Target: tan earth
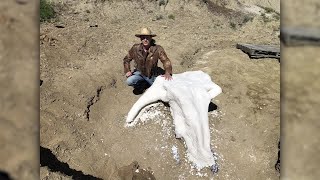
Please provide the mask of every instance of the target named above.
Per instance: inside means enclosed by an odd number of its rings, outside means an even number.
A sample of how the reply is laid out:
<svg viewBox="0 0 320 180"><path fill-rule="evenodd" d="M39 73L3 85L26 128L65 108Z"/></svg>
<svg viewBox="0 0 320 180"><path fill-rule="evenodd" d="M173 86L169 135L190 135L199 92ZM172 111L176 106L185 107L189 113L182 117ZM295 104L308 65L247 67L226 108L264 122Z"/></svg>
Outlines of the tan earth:
<svg viewBox="0 0 320 180"><path fill-rule="evenodd" d="M244 53L235 47L237 43L268 44L280 45L279 36L279 19L275 18L276 14L270 15L270 21L258 13L249 15L249 10L260 8L253 1L248 4L242 2L234 3L207 1L179 1L169 1L165 8L156 1L110 1L55 1L60 15L56 21L40 24L40 77L43 82L40 88L40 146L48 149L60 162L68 164L69 168L90 176L105 179L115 179L123 177L118 170L137 160L140 166L139 172L152 172L156 179L279 179L279 174L274 167L277 160L278 144L280 136L280 62L276 59L251 59ZM223 93L212 101L219 109L208 113L211 132L211 147L218 157L219 172L213 176L209 168L198 171L193 169L185 156L186 150L182 140L175 139L171 116L168 108L161 103L149 111L150 119L132 128L124 127L125 117L138 98L125 83L122 60L131 46L140 41L133 35L146 25L158 35L155 39L157 43L163 46L173 64L174 73L197 70L201 70L209 74L215 83L222 87ZM40 173L41 179L71 178L74 173L66 173L64 168L59 171L54 167L50 168L50 162L43 162ZM178 163L174 158L172 152L174 146L178 148L180 159ZM277 11L279 4L275 1L273 9ZM56 28L61 25L65 28Z"/></svg>
<svg viewBox="0 0 320 180"><path fill-rule="evenodd" d="M1 105L2 109L0 130L1 134L0 170L8 172L14 179L38 179L39 154L38 135L40 130L40 151L41 157L40 179L70 179L75 178L100 179L213 179L279 179L279 173L273 168L277 158L277 146L280 135L280 65L277 59L251 59L240 50L235 48L236 43L243 42L255 44L271 44L280 45L278 36L280 23L275 12L265 16L259 12L264 10L260 6L270 7L276 11L280 12L280 3L276 1L200 1L192 0L170 1L165 7L157 1L148 0L135 2L125 1L53 1L59 14L55 22L40 24L40 78L43 82L40 88L40 129L37 123L39 119L38 93L39 81L38 60L39 54L35 50L38 30L34 28L38 23L36 0L26 0L24 4L9 0L1 2L0 24L1 34L0 49L2 66L0 70L1 90ZM148 26L157 34L156 41L163 46L172 62L175 73L196 70L201 70L209 74L215 83L222 87L223 93L213 101L219 108L209 113L212 149L217 154L220 171L214 175L207 169L198 172L191 167L185 156L186 150L182 141L174 138L172 119L167 107L162 104L150 110L150 119L132 128L124 128L125 116L138 98L124 82L122 59L134 42L140 42L133 36L142 26ZM178 148L180 159L178 164L174 158L171 150L174 146ZM161 112L162 116L156 113Z"/></svg>
<svg viewBox="0 0 320 180"><path fill-rule="evenodd" d="M0 105L1 109L0 116L0 172L6 172L15 179L37 179L39 172L39 155L38 151L39 143L39 93L38 89L39 81L39 53L38 42L34 40L38 37L39 30L37 28L39 20L36 11L36 1L30 1L27 3L18 3L13 0L5 0L0 2L0 85ZM5 178L0 175L0 179Z"/></svg>
<svg viewBox="0 0 320 180"><path fill-rule="evenodd" d="M285 167L281 173L281 179L288 180L298 180L302 179L311 180L315 180L319 179L320 175L318 168L320 165L320 133L319 135L320 122L317 113L320 108L319 98L320 100L320 85L317 83L319 75L320 57L320 46L288 47L281 45L282 60L282 65L284 65L282 69L282 84L283 98L281 102L283 106L281 110L283 115L281 121L285 128L281 129L282 147L281 151L283 150L282 156L283 160L281 166ZM317 28L320 30L320 2L316 0L308 0L303 2L291 0L287 0L281 5L285 12L282 16L281 26L295 26Z"/></svg>
<svg viewBox="0 0 320 180"><path fill-rule="evenodd" d="M91 1L74 4L62 0L66 10L61 12L60 21L66 24L64 29L57 29L50 23L41 25L41 30L51 38L51 43L46 42L49 38L41 37L45 40L41 46L41 77L44 81L41 87L41 148L49 159L43 159L45 166L40 168L41 179L72 179L70 174L76 177L99 177L104 179L153 177L148 172L153 171L156 179L209 179L213 177L217 179L279 179L278 175L273 168L277 151L276 145L279 137L279 64L274 59L252 60L234 47L236 43L241 42L278 44L279 21L275 21L264 23L259 15L243 26L232 29L233 24L222 14L209 13L204 6L191 0L169 2L164 12L145 2L143 6L123 1L111 4L102 0L96 0L96 5ZM216 83L222 86L224 92L213 101L219 107L217 111L209 112L212 146L219 159L220 171L214 176L208 173L208 178L190 174L190 165L185 160L183 143L174 138L170 114L162 104L158 107L164 114L165 118L151 116L151 120L130 129L123 127L124 117L138 97L133 95L130 88L123 83L121 60L131 44L139 41L132 35L143 26L145 21L159 35L156 39L167 51L174 64L174 69L176 73L191 70L202 70L209 73ZM37 0L19 0L26 3L19 3L13 0L0 1L0 67L1 97L0 106L2 110L0 114L0 171L8 172L14 179L39 179L39 105L39 76L38 27ZM286 47L282 45L281 71L282 105L282 150L281 180L297 179L316 180L319 176L319 122L315 113L319 108L319 86L316 82L319 74L319 47ZM303 26L320 27L319 0L298 1L286 0L281 2L282 26ZM279 13L280 1L239 0L233 2L217 1L217 4L233 9L242 9L248 12L259 13L260 9L255 4L271 7ZM172 145L177 146L180 154L181 164L177 164L171 152ZM95 102L90 107L89 122L84 116L89 102ZM269 106L254 111L253 107L261 107L266 101ZM175 15L174 20L168 18L169 13ZM141 166L138 173L135 159ZM158 110L152 109L150 115L156 114ZM63 168L58 172L55 164ZM229 13L223 10L214 9L220 12ZM97 23L98 27L88 27ZM239 6L238 2L247 4ZM100 95L97 99L97 88Z"/></svg>

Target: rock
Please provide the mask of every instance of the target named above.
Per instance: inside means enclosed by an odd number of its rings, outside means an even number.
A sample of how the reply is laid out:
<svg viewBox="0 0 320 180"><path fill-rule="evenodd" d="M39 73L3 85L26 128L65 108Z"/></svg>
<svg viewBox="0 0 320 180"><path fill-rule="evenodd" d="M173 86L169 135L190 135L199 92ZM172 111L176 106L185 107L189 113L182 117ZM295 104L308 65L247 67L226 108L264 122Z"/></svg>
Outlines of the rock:
<svg viewBox="0 0 320 180"><path fill-rule="evenodd" d="M214 174L218 173L219 169L219 165L217 163L213 165L210 167L211 172Z"/></svg>
<svg viewBox="0 0 320 180"><path fill-rule="evenodd" d="M16 3L23 5L28 3L30 1L28 0L16 0Z"/></svg>

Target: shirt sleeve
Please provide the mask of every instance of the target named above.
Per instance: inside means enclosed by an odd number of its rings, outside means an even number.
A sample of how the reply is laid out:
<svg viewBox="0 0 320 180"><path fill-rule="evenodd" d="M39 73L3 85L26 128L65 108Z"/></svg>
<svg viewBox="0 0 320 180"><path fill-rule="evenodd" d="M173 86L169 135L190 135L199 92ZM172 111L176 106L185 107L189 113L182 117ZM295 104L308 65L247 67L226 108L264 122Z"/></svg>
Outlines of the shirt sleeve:
<svg viewBox="0 0 320 180"><path fill-rule="evenodd" d="M123 61L124 69L124 73L126 73L130 71L130 62L131 62L133 58L134 46L128 51L128 54L124 57Z"/></svg>
<svg viewBox="0 0 320 180"><path fill-rule="evenodd" d="M170 59L168 58L166 53L164 49L160 46L159 47L159 58L162 63L163 63L163 67L165 71L166 74L172 74L172 67Z"/></svg>

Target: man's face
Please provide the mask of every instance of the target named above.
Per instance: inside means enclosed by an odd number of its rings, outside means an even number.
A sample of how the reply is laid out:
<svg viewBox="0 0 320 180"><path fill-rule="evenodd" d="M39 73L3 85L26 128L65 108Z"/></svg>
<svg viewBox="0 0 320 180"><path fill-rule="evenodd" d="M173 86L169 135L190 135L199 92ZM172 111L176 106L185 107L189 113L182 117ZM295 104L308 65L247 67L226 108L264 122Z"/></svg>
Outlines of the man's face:
<svg viewBox="0 0 320 180"><path fill-rule="evenodd" d="M146 46L150 45L151 40L151 36L140 36L141 41L144 46Z"/></svg>

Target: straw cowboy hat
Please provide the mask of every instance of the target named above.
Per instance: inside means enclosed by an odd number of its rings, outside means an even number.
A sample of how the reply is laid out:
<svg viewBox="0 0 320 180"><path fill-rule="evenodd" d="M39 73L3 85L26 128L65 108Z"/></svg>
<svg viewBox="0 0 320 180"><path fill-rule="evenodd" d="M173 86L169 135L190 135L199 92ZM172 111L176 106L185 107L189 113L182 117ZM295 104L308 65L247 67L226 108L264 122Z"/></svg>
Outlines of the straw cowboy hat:
<svg viewBox="0 0 320 180"><path fill-rule="evenodd" d="M152 34L151 30L148 28L142 28L140 33L134 35L137 37L144 36L148 36L155 37L156 35L157 34Z"/></svg>

